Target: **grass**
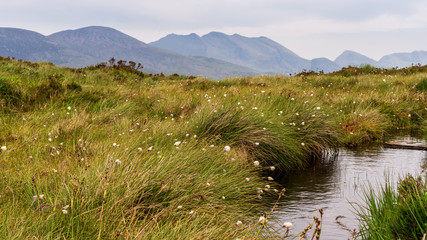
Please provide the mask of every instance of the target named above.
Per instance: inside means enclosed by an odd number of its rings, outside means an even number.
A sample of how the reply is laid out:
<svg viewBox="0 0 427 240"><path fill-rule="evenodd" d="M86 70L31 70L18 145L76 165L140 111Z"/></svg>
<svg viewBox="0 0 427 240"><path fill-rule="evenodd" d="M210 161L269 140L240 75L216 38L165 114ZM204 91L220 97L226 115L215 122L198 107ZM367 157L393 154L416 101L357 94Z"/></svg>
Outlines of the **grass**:
<svg viewBox="0 0 427 240"><path fill-rule="evenodd" d="M344 74L304 74L292 77L282 76L265 76L227 79L216 81L196 77L152 75L127 68L92 67L80 69L59 68L47 63L18 62L0 58L0 145L7 148L0 151L0 238L9 239L218 239L257 239L259 214L263 204L279 196L281 185L268 180L308 166L314 156L321 156L327 150L384 140L397 129L425 129L427 115L425 91L417 87L427 76L423 67L383 73L366 68L361 73L353 74L347 69ZM231 151L225 151L225 146L229 146Z"/></svg>
<svg viewBox="0 0 427 240"><path fill-rule="evenodd" d="M422 239L427 231L427 196L425 193L427 186L426 182L420 176L416 177L408 175L400 181L397 190L388 182L380 189L379 193L375 193L375 190L371 188L365 195L366 207L357 210L361 228L358 234L361 239Z"/></svg>

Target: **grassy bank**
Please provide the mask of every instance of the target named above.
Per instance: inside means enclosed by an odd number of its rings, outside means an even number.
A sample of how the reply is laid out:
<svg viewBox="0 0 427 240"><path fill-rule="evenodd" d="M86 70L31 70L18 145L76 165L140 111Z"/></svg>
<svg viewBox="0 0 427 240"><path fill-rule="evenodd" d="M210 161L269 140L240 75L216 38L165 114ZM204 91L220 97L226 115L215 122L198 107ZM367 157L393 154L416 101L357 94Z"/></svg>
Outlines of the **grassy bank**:
<svg viewBox="0 0 427 240"><path fill-rule="evenodd" d="M373 141L381 141L397 129L418 129L425 127L427 115L425 79L427 71L420 67L399 72L354 72L350 69L332 75L302 74L294 77L278 76L265 76L250 78L237 78L214 81L195 77L152 75L135 71L126 67L92 67L84 69L59 68L47 63L18 62L0 59L0 145L5 147L0 152L0 237L7 239L51 238L82 239L215 239L256 238L260 207L268 197L277 197L281 189L272 179L281 174L304 168L313 156L321 156L326 149L335 149L343 145L354 146Z"/></svg>

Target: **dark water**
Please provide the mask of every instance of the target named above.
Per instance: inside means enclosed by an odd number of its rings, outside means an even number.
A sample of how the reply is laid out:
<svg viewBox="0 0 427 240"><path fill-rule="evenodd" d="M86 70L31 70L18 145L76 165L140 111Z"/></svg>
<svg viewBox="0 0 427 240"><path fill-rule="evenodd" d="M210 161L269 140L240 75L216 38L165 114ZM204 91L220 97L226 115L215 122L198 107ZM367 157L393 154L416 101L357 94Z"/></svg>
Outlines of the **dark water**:
<svg viewBox="0 0 427 240"><path fill-rule="evenodd" d="M368 184L377 187L385 182L387 175L393 183L397 183L399 176L403 176L409 173L415 174L421 172L421 167L427 160L427 151L381 148L383 147L372 147L355 150L341 150L335 158L326 159L309 169L288 176L283 182L287 192L280 202L274 215L281 222L293 222L290 234L297 235L312 222L314 215L321 216L316 209L323 208L324 212L321 239L348 239L351 235L349 231L344 229L336 222L336 217L350 229L359 229L353 207L349 202L356 202L362 204L362 195ZM307 239L311 239L312 230L311 233Z"/></svg>

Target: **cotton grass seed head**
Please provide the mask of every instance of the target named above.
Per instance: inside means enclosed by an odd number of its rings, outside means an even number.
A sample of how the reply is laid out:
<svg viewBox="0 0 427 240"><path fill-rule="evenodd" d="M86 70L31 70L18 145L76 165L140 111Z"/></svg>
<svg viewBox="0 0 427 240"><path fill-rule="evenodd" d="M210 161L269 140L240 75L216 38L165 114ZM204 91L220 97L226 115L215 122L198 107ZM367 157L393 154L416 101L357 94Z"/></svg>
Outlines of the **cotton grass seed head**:
<svg viewBox="0 0 427 240"><path fill-rule="evenodd" d="M260 165L259 161L254 161L254 166L259 166Z"/></svg>
<svg viewBox="0 0 427 240"><path fill-rule="evenodd" d="M259 219L259 223L262 224L266 224L267 223L267 219L263 216L262 215Z"/></svg>
<svg viewBox="0 0 427 240"><path fill-rule="evenodd" d="M2 146L1 149L2 151L6 151L7 149L7 147L6 146Z"/></svg>
<svg viewBox="0 0 427 240"><path fill-rule="evenodd" d="M285 222L283 225L283 227L288 228L290 228L294 225L290 222Z"/></svg>
<svg viewBox="0 0 427 240"><path fill-rule="evenodd" d="M224 149L224 151L229 152L231 150L230 146L225 146Z"/></svg>

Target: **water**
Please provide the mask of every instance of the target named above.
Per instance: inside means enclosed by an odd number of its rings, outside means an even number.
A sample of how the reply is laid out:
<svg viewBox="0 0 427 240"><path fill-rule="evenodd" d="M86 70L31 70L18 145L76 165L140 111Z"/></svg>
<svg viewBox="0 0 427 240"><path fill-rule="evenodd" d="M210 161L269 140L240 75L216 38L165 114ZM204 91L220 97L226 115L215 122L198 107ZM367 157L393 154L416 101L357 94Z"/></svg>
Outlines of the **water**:
<svg viewBox="0 0 427 240"><path fill-rule="evenodd" d="M324 209L321 239L347 239L352 235L336 222L336 218L350 229L358 229L358 225L351 202L362 204L362 195L369 183L377 189L379 185L384 183L387 176L393 183L397 183L399 176L403 176L409 173L415 174L421 172L421 166L427 162L427 152L418 150L392 149L377 147L355 150L341 150L335 158L327 159L306 170L292 174L282 181L286 191L285 195L279 203L275 215L279 222L293 222L293 226L289 234L297 235L312 222L314 214L319 217L318 208ZM307 239L311 239L312 231L307 234Z"/></svg>

